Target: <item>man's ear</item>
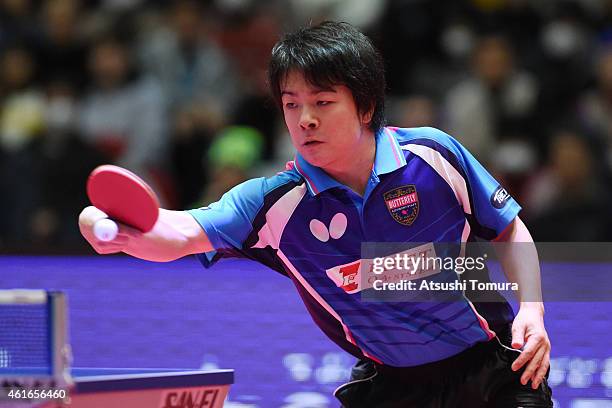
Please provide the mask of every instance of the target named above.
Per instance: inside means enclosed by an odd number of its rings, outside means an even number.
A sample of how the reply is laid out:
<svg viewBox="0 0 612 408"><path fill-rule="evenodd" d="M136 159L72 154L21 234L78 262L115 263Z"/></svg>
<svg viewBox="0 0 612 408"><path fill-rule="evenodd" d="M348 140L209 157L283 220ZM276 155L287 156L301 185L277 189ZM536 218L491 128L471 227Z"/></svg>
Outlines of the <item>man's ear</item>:
<svg viewBox="0 0 612 408"><path fill-rule="evenodd" d="M372 107L366 112L361 115L361 120L362 124L367 125L369 125L371 122L373 117L374 111L374 107Z"/></svg>

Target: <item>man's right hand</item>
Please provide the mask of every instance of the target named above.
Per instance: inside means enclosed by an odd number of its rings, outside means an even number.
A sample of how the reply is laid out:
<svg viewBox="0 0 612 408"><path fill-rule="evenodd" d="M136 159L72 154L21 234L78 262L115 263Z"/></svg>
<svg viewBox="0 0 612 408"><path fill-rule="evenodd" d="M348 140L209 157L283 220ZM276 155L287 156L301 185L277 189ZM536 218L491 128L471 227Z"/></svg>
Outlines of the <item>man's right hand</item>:
<svg viewBox="0 0 612 408"><path fill-rule="evenodd" d="M117 223L119 228L117 236L114 240L106 242L100 240L94 235L93 226L100 219L108 218L104 212L92 205L84 209L79 216L79 226L81 233L98 254L109 254L123 252L138 258L151 261L164 262L171 261L187 255L211 251L212 246L203 229L190 214L185 211L175 211L160 209L159 218L151 231L145 233L124 224Z"/></svg>

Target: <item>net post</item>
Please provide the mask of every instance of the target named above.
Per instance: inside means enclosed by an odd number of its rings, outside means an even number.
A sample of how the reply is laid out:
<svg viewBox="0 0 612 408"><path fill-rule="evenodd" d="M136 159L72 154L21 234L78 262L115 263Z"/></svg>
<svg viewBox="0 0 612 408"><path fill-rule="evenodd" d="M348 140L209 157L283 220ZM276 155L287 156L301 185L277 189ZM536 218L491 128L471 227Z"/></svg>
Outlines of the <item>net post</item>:
<svg viewBox="0 0 612 408"><path fill-rule="evenodd" d="M57 388L66 388L71 385L70 369L72 357L68 337L67 300L64 293L56 291L47 291L50 322L50 333L51 347L50 347L52 370L52 376L55 382Z"/></svg>

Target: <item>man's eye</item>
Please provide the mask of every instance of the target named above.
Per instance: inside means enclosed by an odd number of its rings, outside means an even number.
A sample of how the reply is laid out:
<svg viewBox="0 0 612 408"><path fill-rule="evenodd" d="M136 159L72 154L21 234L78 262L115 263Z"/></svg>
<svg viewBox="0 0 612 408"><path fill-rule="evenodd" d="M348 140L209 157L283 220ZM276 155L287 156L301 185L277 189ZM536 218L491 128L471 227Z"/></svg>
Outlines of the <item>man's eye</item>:
<svg viewBox="0 0 612 408"><path fill-rule="evenodd" d="M320 106L325 106L330 104L332 102L328 101L319 101L316 103Z"/></svg>
<svg viewBox="0 0 612 408"><path fill-rule="evenodd" d="M291 109L296 107L297 106L296 103L292 102L288 102L284 104L287 109Z"/></svg>

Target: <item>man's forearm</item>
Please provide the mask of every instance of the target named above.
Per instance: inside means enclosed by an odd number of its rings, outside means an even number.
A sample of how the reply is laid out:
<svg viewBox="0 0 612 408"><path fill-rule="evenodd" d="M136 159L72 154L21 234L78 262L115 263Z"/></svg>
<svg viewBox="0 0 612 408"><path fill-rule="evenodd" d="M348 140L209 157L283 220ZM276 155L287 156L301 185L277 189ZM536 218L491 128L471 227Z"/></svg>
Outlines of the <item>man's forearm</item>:
<svg viewBox="0 0 612 408"><path fill-rule="evenodd" d="M518 216L503 234L502 238L496 245L498 254L505 274L509 281L518 283L519 289L519 300L521 303L521 307L535 308L544 312L544 307L542 301L539 260L537 250L532 238L526 227Z"/></svg>
<svg viewBox="0 0 612 408"><path fill-rule="evenodd" d="M131 235L123 252L136 257L150 261L165 262L174 260L191 254L211 251L212 247L206 235L201 227L190 214L185 211L175 211L160 209L159 219L152 230L144 234L135 234Z"/></svg>

